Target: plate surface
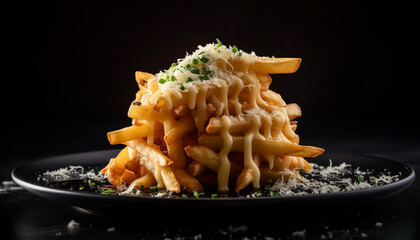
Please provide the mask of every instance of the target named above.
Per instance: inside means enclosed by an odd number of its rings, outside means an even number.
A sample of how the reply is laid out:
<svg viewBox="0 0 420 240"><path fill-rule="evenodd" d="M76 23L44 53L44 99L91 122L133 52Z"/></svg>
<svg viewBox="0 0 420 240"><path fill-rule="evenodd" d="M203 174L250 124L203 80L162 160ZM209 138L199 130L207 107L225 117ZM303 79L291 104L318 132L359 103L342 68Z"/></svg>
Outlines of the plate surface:
<svg viewBox="0 0 420 240"><path fill-rule="evenodd" d="M395 182L381 186L367 189L333 193L296 196L265 197L253 198L219 198L215 199L203 198L194 199L142 197L110 195L58 189L47 186L36 179L40 173L70 166L82 166L86 169L88 168L101 169L106 165L111 157L115 157L120 150L115 150L96 151L46 158L26 163L15 168L12 173L12 177L15 182L25 189L41 197L51 200L97 212L113 212L122 209L138 209L140 205L154 210L159 209L205 209L209 210L226 209L241 209L247 207L255 207L303 205L307 206L317 204L321 205L351 203L364 203L386 198L399 193L408 187L415 179L415 173L410 167L395 161L378 157L358 155L351 155L340 153L325 153L317 158L308 160L319 165L328 166L331 158L333 165L338 165L343 162L350 164L354 167L359 166L361 170L369 169L374 171L389 172L393 175L400 174L399 180Z"/></svg>

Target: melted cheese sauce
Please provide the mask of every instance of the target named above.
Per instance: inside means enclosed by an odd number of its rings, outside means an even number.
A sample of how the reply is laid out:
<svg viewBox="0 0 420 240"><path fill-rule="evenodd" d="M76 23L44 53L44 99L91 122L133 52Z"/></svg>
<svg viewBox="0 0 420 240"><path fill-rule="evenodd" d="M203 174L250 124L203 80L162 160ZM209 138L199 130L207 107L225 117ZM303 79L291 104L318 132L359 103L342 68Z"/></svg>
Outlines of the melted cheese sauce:
<svg viewBox="0 0 420 240"><path fill-rule="evenodd" d="M261 123L260 119L256 116L255 115L252 122L252 126L249 130L245 135L244 140L244 167L252 169L252 170L254 177L252 182L255 189L260 187L259 181L260 179L260 173L259 168L253 160L252 147L252 142L255 136L259 135L259 129L261 125Z"/></svg>
<svg viewBox="0 0 420 240"><path fill-rule="evenodd" d="M229 129L231 125L230 119L225 114L222 118L223 122L223 127L221 133L221 134L223 141L223 146L219 154L220 161L218 170L217 174L218 186L218 191L224 192L229 190L228 185L230 169L230 162L228 158L228 155L233 143L232 138L232 137L229 133Z"/></svg>

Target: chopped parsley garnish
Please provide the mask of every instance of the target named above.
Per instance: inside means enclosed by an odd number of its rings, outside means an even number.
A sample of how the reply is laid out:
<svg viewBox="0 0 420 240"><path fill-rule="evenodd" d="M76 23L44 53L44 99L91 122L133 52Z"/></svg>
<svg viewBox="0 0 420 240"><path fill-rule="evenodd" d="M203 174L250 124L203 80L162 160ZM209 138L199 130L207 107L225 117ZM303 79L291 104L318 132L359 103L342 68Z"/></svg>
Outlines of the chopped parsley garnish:
<svg viewBox="0 0 420 240"><path fill-rule="evenodd" d="M189 197L185 194L181 194L183 195L180 197L184 198L188 198Z"/></svg>
<svg viewBox="0 0 420 240"><path fill-rule="evenodd" d="M238 48L234 45L232 48L232 52L234 53L238 52Z"/></svg>
<svg viewBox="0 0 420 240"><path fill-rule="evenodd" d="M214 72L210 70L205 70L204 68L204 75L212 75Z"/></svg>
<svg viewBox="0 0 420 240"><path fill-rule="evenodd" d="M195 198L203 197L205 194L204 192L199 192L201 193L194 191L193 194Z"/></svg>
<svg viewBox="0 0 420 240"><path fill-rule="evenodd" d="M206 63L210 60L209 59L205 57L201 57L200 60L201 62Z"/></svg>
<svg viewBox="0 0 420 240"><path fill-rule="evenodd" d="M364 182L365 181L363 176L358 176L358 181L360 182Z"/></svg>
<svg viewBox="0 0 420 240"><path fill-rule="evenodd" d="M211 194L211 198L214 199L214 198L218 198L218 194L214 193L216 194Z"/></svg>
<svg viewBox="0 0 420 240"><path fill-rule="evenodd" d="M216 38L217 44L216 49L224 45L222 43L220 40Z"/></svg>
<svg viewBox="0 0 420 240"><path fill-rule="evenodd" d="M96 186L95 182L94 182L90 179L88 179L88 183L90 188L92 189L95 188L95 184Z"/></svg>
<svg viewBox="0 0 420 240"><path fill-rule="evenodd" d="M214 71L208 69L214 67L215 67L215 59L213 59L213 55L214 51L221 52L231 51L237 56L242 56L243 52L236 47L236 45L227 47L220 41L221 40L216 38L216 43L210 44L201 50L194 52L193 55L189 55L183 59L180 59L176 62L172 63L170 68L163 72L158 75L158 83L163 84L168 83L168 87L175 88L173 87L180 88L177 90L186 90L189 86L185 84L193 82L198 80L203 81L213 79L216 75ZM226 57L225 55L220 57ZM174 82L173 84L169 82ZM210 47L215 49L208 48Z"/></svg>
<svg viewBox="0 0 420 240"><path fill-rule="evenodd" d="M371 181L375 181L376 179L376 178L372 176L369 178Z"/></svg>
<svg viewBox="0 0 420 240"><path fill-rule="evenodd" d="M159 187L157 186L151 186L150 189L151 190L155 191L159 189Z"/></svg>
<svg viewBox="0 0 420 240"><path fill-rule="evenodd" d="M84 186L80 186L79 189L80 191L84 190Z"/></svg>
<svg viewBox="0 0 420 240"><path fill-rule="evenodd" d="M200 74L200 72L198 68L194 67L192 67L190 71L191 73L196 74Z"/></svg>
<svg viewBox="0 0 420 240"><path fill-rule="evenodd" d="M107 189L100 194L110 195L108 194L112 193L114 193L118 192L114 189L108 188L110 189Z"/></svg>

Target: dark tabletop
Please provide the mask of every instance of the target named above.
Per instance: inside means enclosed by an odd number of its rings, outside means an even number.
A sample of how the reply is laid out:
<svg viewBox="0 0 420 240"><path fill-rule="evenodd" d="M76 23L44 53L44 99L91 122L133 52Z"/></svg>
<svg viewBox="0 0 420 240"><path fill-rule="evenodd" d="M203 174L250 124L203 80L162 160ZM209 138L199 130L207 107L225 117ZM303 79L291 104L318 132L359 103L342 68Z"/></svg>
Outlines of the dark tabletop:
<svg viewBox="0 0 420 240"><path fill-rule="evenodd" d="M3 232L12 239L157 239L358 239L415 239L419 235L420 191L420 184L418 177L408 189L397 195L377 202L327 205L304 206L252 209L244 209L239 211L208 212L203 205L203 212L193 212L179 209L173 212L161 212L158 207L140 212L111 215L95 214L56 202L46 200L18 188L12 184L10 174L13 168L26 161L35 160L26 154L3 157L0 179L2 183L0 198L1 215ZM315 130L305 136L305 142L320 146L332 152L361 153L384 157L405 163L414 169L416 173L420 173L420 142L415 138L408 136L388 133L384 134L372 134L372 130L363 134L349 130L338 132L331 128L329 133L321 135ZM87 150L75 143L72 151L62 151L55 147L55 152L38 156L34 159L54 155ZM77 227L71 228L67 227L73 220ZM44 140L53 146L55 140ZM41 143L33 148L40 148ZM308 123L307 128L314 127ZM95 135L95 129L90 133ZM61 133L65 135L73 133Z"/></svg>

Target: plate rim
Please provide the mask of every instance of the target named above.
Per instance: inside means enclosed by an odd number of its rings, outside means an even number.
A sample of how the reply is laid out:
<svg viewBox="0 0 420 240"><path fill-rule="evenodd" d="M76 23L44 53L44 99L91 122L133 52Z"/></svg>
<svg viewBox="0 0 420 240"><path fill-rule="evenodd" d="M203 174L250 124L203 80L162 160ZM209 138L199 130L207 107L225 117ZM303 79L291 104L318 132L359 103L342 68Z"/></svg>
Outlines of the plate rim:
<svg viewBox="0 0 420 240"><path fill-rule="evenodd" d="M381 156L367 154L340 152L328 152L328 155L336 155L356 157L365 157L378 159L388 161L402 165L409 171L411 172L408 176L395 182L376 187L363 189L340 192L334 192L319 194L311 194L290 196L256 197L244 197L208 198L166 198L124 195L106 195L102 194L54 188L28 181L20 177L18 173L28 165L35 164L35 165L40 162L58 158L64 158L72 156L110 152L117 152L121 149L108 149L106 150L101 150L81 152L47 157L25 162L20 164L13 169L11 173L12 180L17 184L26 190L42 197L42 193L63 195L83 198L96 199L100 198L101 200L110 201L116 201L123 200L132 201L177 202L212 202L216 203L223 202L235 202L262 201L266 202L271 201L281 202L290 201L301 201L323 199L333 199L339 197L344 198L356 194L368 195L380 191L385 191L393 189L397 186L405 186L397 190L395 194L397 194L405 190L415 181L416 175L414 169L407 164Z"/></svg>

